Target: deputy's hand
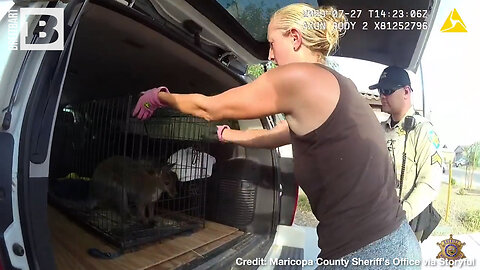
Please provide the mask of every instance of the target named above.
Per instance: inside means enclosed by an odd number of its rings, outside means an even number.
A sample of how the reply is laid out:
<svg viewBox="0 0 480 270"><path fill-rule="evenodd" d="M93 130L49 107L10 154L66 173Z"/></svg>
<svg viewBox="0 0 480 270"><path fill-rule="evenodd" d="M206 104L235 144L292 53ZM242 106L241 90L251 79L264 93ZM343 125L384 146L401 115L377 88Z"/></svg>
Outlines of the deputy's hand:
<svg viewBox="0 0 480 270"><path fill-rule="evenodd" d="M143 92L137 103L133 112L133 116L136 116L138 119L143 120L150 118L155 110L159 108L169 106L160 100L158 96L158 92L163 92L170 93L167 87L161 86L163 87L154 88L147 91Z"/></svg>

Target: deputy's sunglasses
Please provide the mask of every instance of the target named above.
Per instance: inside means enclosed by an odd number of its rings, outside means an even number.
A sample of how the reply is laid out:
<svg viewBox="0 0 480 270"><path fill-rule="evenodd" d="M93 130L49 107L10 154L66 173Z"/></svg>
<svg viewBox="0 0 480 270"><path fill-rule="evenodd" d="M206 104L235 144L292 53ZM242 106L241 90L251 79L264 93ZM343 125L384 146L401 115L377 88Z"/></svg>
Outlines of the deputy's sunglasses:
<svg viewBox="0 0 480 270"><path fill-rule="evenodd" d="M400 86L397 87L393 89L391 89L379 88L378 90L380 94L381 95L388 96L392 94L396 91L404 88Z"/></svg>

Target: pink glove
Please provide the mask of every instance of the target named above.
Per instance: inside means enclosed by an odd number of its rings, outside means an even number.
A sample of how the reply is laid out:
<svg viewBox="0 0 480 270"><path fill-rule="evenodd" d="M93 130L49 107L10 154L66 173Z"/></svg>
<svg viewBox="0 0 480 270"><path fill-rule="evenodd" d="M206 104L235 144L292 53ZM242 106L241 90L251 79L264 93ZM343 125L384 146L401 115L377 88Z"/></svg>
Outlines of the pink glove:
<svg viewBox="0 0 480 270"><path fill-rule="evenodd" d="M158 97L158 92L165 92L170 93L167 87L161 86L163 87L154 88L142 93L142 95L139 99L134 109L133 116L136 116L138 119L143 120L150 118L155 110L159 108L168 106L169 105L161 101Z"/></svg>
<svg viewBox="0 0 480 270"><path fill-rule="evenodd" d="M231 128L227 125L223 125L221 126L217 126L217 136L219 141L221 142L225 142L225 141L222 136L225 129L229 129Z"/></svg>

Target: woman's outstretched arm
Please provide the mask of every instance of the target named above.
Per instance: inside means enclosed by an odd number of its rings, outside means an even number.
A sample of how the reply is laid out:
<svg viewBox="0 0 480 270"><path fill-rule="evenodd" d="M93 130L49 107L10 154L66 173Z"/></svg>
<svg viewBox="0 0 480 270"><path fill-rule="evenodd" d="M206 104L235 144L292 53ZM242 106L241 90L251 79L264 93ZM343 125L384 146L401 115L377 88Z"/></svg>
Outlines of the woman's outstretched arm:
<svg viewBox="0 0 480 270"><path fill-rule="evenodd" d="M221 94L214 96L207 96L200 94L172 94L164 92L159 92L158 97L161 101L166 103L170 106L184 113L193 115L211 121L225 119L250 119L257 118L278 113L284 113L288 114L292 112L294 101L294 96L296 84L301 79L302 73L293 65L286 65L269 71L261 76L251 83L239 87L233 88Z"/></svg>
<svg viewBox="0 0 480 270"><path fill-rule="evenodd" d="M226 142L234 143L245 147L260 148L266 148L271 149L285 145L290 143L290 133L287 121L283 121L273 128L274 129L266 130L262 129L242 130L225 129L222 134L222 139Z"/></svg>

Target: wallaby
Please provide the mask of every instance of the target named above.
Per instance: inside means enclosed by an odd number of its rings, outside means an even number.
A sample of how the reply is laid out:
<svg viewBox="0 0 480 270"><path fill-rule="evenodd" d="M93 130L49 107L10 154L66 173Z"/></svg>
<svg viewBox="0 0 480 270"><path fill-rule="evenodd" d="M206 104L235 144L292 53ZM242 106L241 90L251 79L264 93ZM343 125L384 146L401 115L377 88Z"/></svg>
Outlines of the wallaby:
<svg viewBox="0 0 480 270"><path fill-rule="evenodd" d="M145 224L153 221L155 203L160 197L163 192L167 192L171 198L175 197L177 192L176 185L178 178L175 172L170 171L174 164L168 164L164 166L154 166L152 162L146 161L136 161L130 158L121 156L113 156L99 163L94 172L90 186L91 195L96 201L96 205L102 207L114 206L120 214L130 214L128 203L130 201L134 202L137 209L137 217ZM148 214L145 213L148 209Z"/></svg>

